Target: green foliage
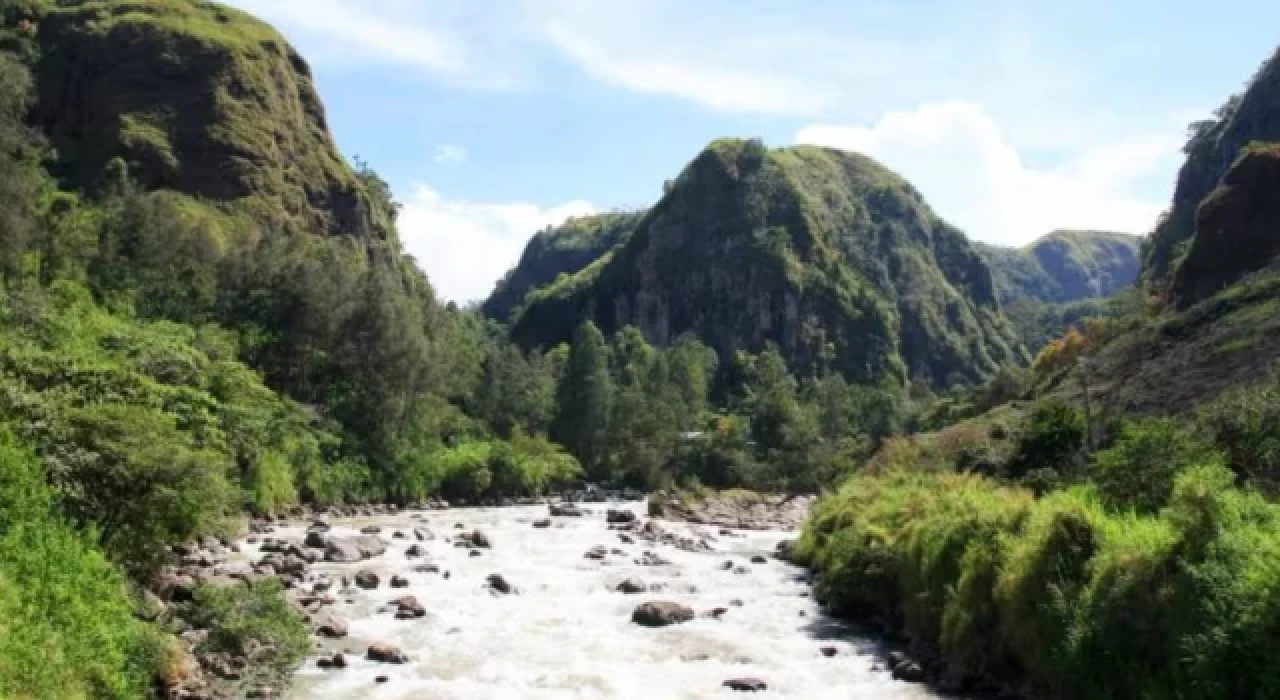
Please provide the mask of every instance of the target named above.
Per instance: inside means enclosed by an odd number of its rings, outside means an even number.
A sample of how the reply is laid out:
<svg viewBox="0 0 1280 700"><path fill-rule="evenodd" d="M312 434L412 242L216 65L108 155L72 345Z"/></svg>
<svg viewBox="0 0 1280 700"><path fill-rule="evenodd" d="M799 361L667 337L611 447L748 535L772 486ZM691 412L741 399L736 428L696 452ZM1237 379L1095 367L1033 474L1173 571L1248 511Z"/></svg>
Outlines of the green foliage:
<svg viewBox="0 0 1280 700"><path fill-rule="evenodd" d="M564 376L557 393L558 414L552 433L559 442L567 446L583 465L588 478L597 480L610 477L606 471L607 429L613 398L613 382L608 370L608 350L601 332L588 320L579 326L571 346Z"/></svg>
<svg viewBox="0 0 1280 700"><path fill-rule="evenodd" d="M1237 388L1202 408L1196 418L1210 439L1225 451L1228 465L1242 478L1270 495L1280 494L1280 376L1274 376L1251 387Z"/></svg>
<svg viewBox="0 0 1280 700"><path fill-rule="evenodd" d="M1049 469L1061 473L1070 474L1076 471L1083 453L1087 428L1083 411L1069 402L1053 399L1039 403L1031 411L1018 441L1016 449L1008 464L1007 471L1010 476L1020 477L1036 469Z"/></svg>
<svg viewBox="0 0 1280 700"><path fill-rule="evenodd" d="M1168 507L1158 514L1109 513L1091 490L1079 487L1034 500L1028 492L967 475L907 473L852 477L838 492L821 501L798 544L796 553L818 570L817 592L834 610L878 620L904 636L919 653L938 655L948 676L1024 687L1038 696L1071 699L1270 697L1280 687L1270 650L1280 616L1274 592L1280 580L1276 559L1280 507L1233 486L1233 474L1219 466L1192 466L1176 476Z"/></svg>
<svg viewBox="0 0 1280 700"><path fill-rule="evenodd" d="M277 579L267 578L247 586L201 586L195 590L192 602L186 604L185 613L189 622L198 628L211 630L201 647L204 651L225 652L249 658L256 663L283 672L291 670L307 655L310 644L310 631L305 620L284 595L284 589Z"/></svg>
<svg viewBox="0 0 1280 700"><path fill-rule="evenodd" d="M428 479L434 489L449 499L477 502L512 496L542 496L552 488L565 486L581 477L582 471L577 461L557 445L539 437L530 437L517 432L510 441L470 441L431 455Z"/></svg>
<svg viewBox="0 0 1280 700"><path fill-rule="evenodd" d="M17 445L8 430L0 430L0 697L49 699L136 698L145 695L158 659L158 642L143 624L134 619L123 576L101 555L89 538L71 529L49 510L54 497L45 484L39 462L31 453Z"/></svg>
<svg viewBox="0 0 1280 700"><path fill-rule="evenodd" d="M1111 506L1122 509L1130 507L1144 513L1156 513L1168 503L1176 475L1187 467L1223 463L1222 457L1211 443L1207 442L1185 423L1170 418L1126 422L1111 446L1092 455L1092 477Z"/></svg>

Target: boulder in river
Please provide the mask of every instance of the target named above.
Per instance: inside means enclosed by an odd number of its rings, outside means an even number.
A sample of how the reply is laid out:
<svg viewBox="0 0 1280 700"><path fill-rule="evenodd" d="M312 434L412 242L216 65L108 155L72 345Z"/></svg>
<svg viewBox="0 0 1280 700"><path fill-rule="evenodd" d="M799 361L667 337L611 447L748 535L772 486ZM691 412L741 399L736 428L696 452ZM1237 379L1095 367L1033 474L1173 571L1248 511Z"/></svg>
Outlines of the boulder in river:
<svg viewBox="0 0 1280 700"><path fill-rule="evenodd" d="M347 563L360 561L382 555L387 550L387 543L377 536L369 535L360 535L360 536L340 538L334 537L328 538L325 542L325 560L330 562Z"/></svg>
<svg viewBox="0 0 1280 700"><path fill-rule="evenodd" d="M549 504L549 515L559 517L583 517L585 512L571 504Z"/></svg>
<svg viewBox="0 0 1280 700"><path fill-rule="evenodd" d="M358 587L366 589L376 589L380 582L380 578L375 572L365 569L356 573L354 577L354 582Z"/></svg>
<svg viewBox="0 0 1280 700"><path fill-rule="evenodd" d="M486 580L489 587L494 591L501 594L508 594L512 592L513 588L509 582L500 574L495 573L488 576Z"/></svg>
<svg viewBox="0 0 1280 700"><path fill-rule="evenodd" d="M405 552L406 558L419 558L425 556L425 551L423 547L417 543L407 548Z"/></svg>
<svg viewBox="0 0 1280 700"><path fill-rule="evenodd" d="M591 548L584 554L584 559L601 560L607 556L608 552L607 548L601 545L596 545Z"/></svg>
<svg viewBox="0 0 1280 700"><path fill-rule="evenodd" d="M544 518L533 521L532 525L534 528L541 529L549 528L551 525L551 520L548 518Z"/></svg>
<svg viewBox="0 0 1280 700"><path fill-rule="evenodd" d="M327 615L321 619L317 627L316 632L319 636L330 638L343 638L347 636L348 632L348 624L343 618L333 615Z"/></svg>
<svg viewBox="0 0 1280 700"><path fill-rule="evenodd" d="M400 648L392 644L385 642L375 642L368 647L366 657L368 660L377 662L399 664L407 663L408 658Z"/></svg>
<svg viewBox="0 0 1280 700"><path fill-rule="evenodd" d="M646 627L661 627L691 621L695 615L693 610L687 606L678 603L666 601L653 601L639 605L633 612L631 619L633 623Z"/></svg>
<svg viewBox="0 0 1280 700"><path fill-rule="evenodd" d="M610 524L626 524L636 521L636 515L633 511L624 509L608 509L606 515L606 522Z"/></svg>
<svg viewBox="0 0 1280 700"><path fill-rule="evenodd" d="M767 560L764 556L760 555L756 555L751 557L750 561L754 564L766 564Z"/></svg>
<svg viewBox="0 0 1280 700"><path fill-rule="evenodd" d="M635 594L644 592L648 590L644 582L635 578L627 578L614 587L614 591L625 594Z"/></svg>
<svg viewBox="0 0 1280 700"><path fill-rule="evenodd" d="M408 619L425 617L426 612L424 606L419 602L415 596L410 595L406 595L391 601L396 608L396 619Z"/></svg>
<svg viewBox="0 0 1280 700"><path fill-rule="evenodd" d="M483 531L475 530L470 533L463 536L464 540L469 542L474 547L487 549L491 547L491 541Z"/></svg>
<svg viewBox="0 0 1280 700"><path fill-rule="evenodd" d="M408 579L401 575L397 574L392 576L389 583L391 588L407 588L410 584Z"/></svg>
<svg viewBox="0 0 1280 700"><path fill-rule="evenodd" d="M723 683L723 687L727 687L735 691L746 692L755 692L767 690L767 683L761 679L755 678L737 678L727 680Z"/></svg>

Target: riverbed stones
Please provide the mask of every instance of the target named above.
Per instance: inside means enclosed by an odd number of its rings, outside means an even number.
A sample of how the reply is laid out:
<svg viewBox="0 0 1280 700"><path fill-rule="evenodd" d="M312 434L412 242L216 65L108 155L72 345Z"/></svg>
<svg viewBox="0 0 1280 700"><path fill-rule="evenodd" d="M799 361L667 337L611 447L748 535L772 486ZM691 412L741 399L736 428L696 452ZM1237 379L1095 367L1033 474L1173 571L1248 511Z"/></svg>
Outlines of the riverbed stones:
<svg viewBox="0 0 1280 700"><path fill-rule="evenodd" d="M548 518L543 518L533 521L532 526L537 529L543 529L551 527L552 521Z"/></svg>
<svg viewBox="0 0 1280 700"><path fill-rule="evenodd" d="M405 558L419 558L425 556L425 550L420 544L414 544L405 550Z"/></svg>
<svg viewBox="0 0 1280 700"><path fill-rule="evenodd" d="M647 591L648 589L644 582L639 579L633 578L627 578L615 586L614 591L625 594L637 594Z"/></svg>
<svg viewBox="0 0 1280 700"><path fill-rule="evenodd" d="M344 638L348 635L348 624L346 620L336 615L327 615L320 619L315 632L320 636L333 639Z"/></svg>
<svg viewBox="0 0 1280 700"><path fill-rule="evenodd" d="M406 663L408 659L407 655L396 645L386 642L375 642L367 648L366 658L371 661L384 663L401 664Z"/></svg>
<svg viewBox="0 0 1280 700"><path fill-rule="evenodd" d="M369 590L376 589L380 583L380 577L374 572L367 569L363 569L354 575L354 581L355 585L363 589Z"/></svg>
<svg viewBox="0 0 1280 700"><path fill-rule="evenodd" d="M724 681L723 686L735 691L744 692L758 692L767 690L767 683L761 679L755 678L736 678Z"/></svg>
<svg viewBox="0 0 1280 700"><path fill-rule="evenodd" d="M361 535L359 536L339 538L331 537L325 540L325 561L340 563L350 563L373 558L382 555L387 550L387 542L374 535Z"/></svg>
<svg viewBox="0 0 1280 700"><path fill-rule="evenodd" d="M492 591L501 594L512 594L513 588L509 582L500 574L495 573L489 575L486 579L487 584Z"/></svg>
<svg viewBox="0 0 1280 700"><path fill-rule="evenodd" d="M838 653L838 648L834 646L828 646L821 646L819 650L823 656L828 658L835 657Z"/></svg>
<svg viewBox="0 0 1280 700"><path fill-rule="evenodd" d="M751 563L756 564L766 564L767 560L764 556L760 555L755 555L750 558Z"/></svg>
<svg viewBox="0 0 1280 700"><path fill-rule="evenodd" d="M678 603L667 601L652 601L641 604L634 609L631 619L633 623L646 627L662 627L687 622L695 618L695 612L687 606Z"/></svg>
<svg viewBox="0 0 1280 700"><path fill-rule="evenodd" d="M554 517L583 517L586 513L572 504L549 504L549 514Z"/></svg>
<svg viewBox="0 0 1280 700"><path fill-rule="evenodd" d="M407 588L410 584L408 579L401 575L397 574L392 576L389 583L391 588Z"/></svg>
<svg viewBox="0 0 1280 700"><path fill-rule="evenodd" d="M606 522L610 524L627 524L636 521L636 515L632 510L618 509L609 509L606 513Z"/></svg>
<svg viewBox="0 0 1280 700"><path fill-rule="evenodd" d="M608 552L607 548L601 545L596 545L591 548L584 554L584 558L592 560L602 560L607 556Z"/></svg>
<svg viewBox="0 0 1280 700"><path fill-rule="evenodd" d="M480 530L475 530L470 533L462 536L462 539L470 543L473 547L485 549L491 548L491 542L487 534Z"/></svg>
<svg viewBox="0 0 1280 700"><path fill-rule="evenodd" d="M415 596L409 595L404 595L390 602L396 607L395 615L396 619L411 619L424 617L426 613L425 607L421 604Z"/></svg>

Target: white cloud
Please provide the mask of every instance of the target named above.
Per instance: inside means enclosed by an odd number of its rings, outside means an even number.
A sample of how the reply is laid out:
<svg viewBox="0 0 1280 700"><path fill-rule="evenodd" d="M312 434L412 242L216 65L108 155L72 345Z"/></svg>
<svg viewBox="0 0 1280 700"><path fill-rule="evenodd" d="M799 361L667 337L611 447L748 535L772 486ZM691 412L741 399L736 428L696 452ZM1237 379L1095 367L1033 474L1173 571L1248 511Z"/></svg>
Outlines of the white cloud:
<svg viewBox="0 0 1280 700"><path fill-rule="evenodd" d="M405 201L397 223L406 251L414 256L441 297L462 303L487 297L496 281L516 263L527 241L533 234L549 225L557 225L571 217L591 214L597 210L590 202L575 200L551 207L519 202L489 203L450 199L428 186L420 184Z"/></svg>
<svg viewBox="0 0 1280 700"><path fill-rule="evenodd" d="M458 145L452 144L443 144L438 147L433 157L434 162L441 164L456 164L463 163L467 160L468 156L466 149Z"/></svg>
<svg viewBox="0 0 1280 700"><path fill-rule="evenodd" d="M813 114L821 111L831 101L827 92L783 76L748 70L738 70L696 59L681 59L648 52L626 53L604 47L558 24L552 23L546 27L546 37L557 50L580 66L582 70L594 79L633 91L687 99L719 111L776 114Z"/></svg>
<svg viewBox="0 0 1280 700"><path fill-rule="evenodd" d="M1149 231L1165 204L1163 197L1146 195L1141 185L1145 178L1172 170L1178 159L1182 133L1181 123L1171 119L1168 127L1130 138L1077 150L1057 167L1038 167L1027 163L1006 132L982 106L971 102L950 101L924 104L910 111L889 112L871 126L815 124L799 129L795 141L833 147L868 154L905 177L919 189L938 214L979 240L1008 245L1023 244L1055 228L1098 228L1144 233Z"/></svg>
<svg viewBox="0 0 1280 700"><path fill-rule="evenodd" d="M350 47L393 61L412 65L442 74L457 74L463 71L466 61L463 48L447 35L418 23L397 21L385 12L368 10L344 0L233 0L233 4L266 20L342 42Z"/></svg>

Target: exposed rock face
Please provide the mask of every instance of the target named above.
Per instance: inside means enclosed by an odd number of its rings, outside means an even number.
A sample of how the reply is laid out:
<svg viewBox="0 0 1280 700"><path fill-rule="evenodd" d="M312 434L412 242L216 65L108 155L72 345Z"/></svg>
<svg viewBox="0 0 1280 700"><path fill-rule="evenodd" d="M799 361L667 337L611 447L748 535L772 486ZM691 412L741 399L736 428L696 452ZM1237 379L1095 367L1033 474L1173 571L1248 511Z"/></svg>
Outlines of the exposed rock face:
<svg viewBox="0 0 1280 700"><path fill-rule="evenodd" d="M1223 181L1250 142L1280 142L1280 49L1261 66L1242 93L1229 99L1218 111L1215 118L1195 124L1195 134L1186 147L1187 158L1179 173L1170 210L1153 232L1144 262L1143 278L1155 293L1165 293L1182 259L1180 252L1184 243L1197 235L1199 210L1202 204Z"/></svg>
<svg viewBox="0 0 1280 700"><path fill-rule="evenodd" d="M1248 274L1271 264L1280 252L1280 142L1252 144L1246 148L1216 188L1201 202L1196 219L1196 233L1186 257L1176 270L1172 286L1172 295L1178 307L1185 308L1210 297Z"/></svg>
<svg viewBox="0 0 1280 700"><path fill-rule="evenodd" d="M759 350L769 341L776 342L793 367L810 367L826 358L852 381L903 380L908 373L940 382L985 376L1002 362L1023 356L1013 330L1000 315L989 268L961 233L938 219L911 185L867 157L814 147L767 150L756 141L718 140L696 157L625 241L577 273L532 293L513 327L513 337L528 346L549 346L568 339L581 319L591 317L606 334L633 324L653 343L665 346L683 332L692 332L726 358L738 349Z"/></svg>
<svg viewBox="0 0 1280 700"><path fill-rule="evenodd" d="M633 611L632 622L645 627L662 627L690 621L695 617L694 611L687 606L672 602L656 601L642 604Z"/></svg>
<svg viewBox="0 0 1280 700"><path fill-rule="evenodd" d="M120 0L110 3L82 3L47 9L38 24L42 58L37 68L38 98L33 115L58 150L60 168L73 182L91 188L102 183L106 163L117 156L127 161L132 176L148 189L172 189L215 202L238 202L266 224L301 231L383 238L389 233L384 212L374 212L369 198L335 147L307 64L275 30L245 14L221 5L170 0Z"/></svg>

